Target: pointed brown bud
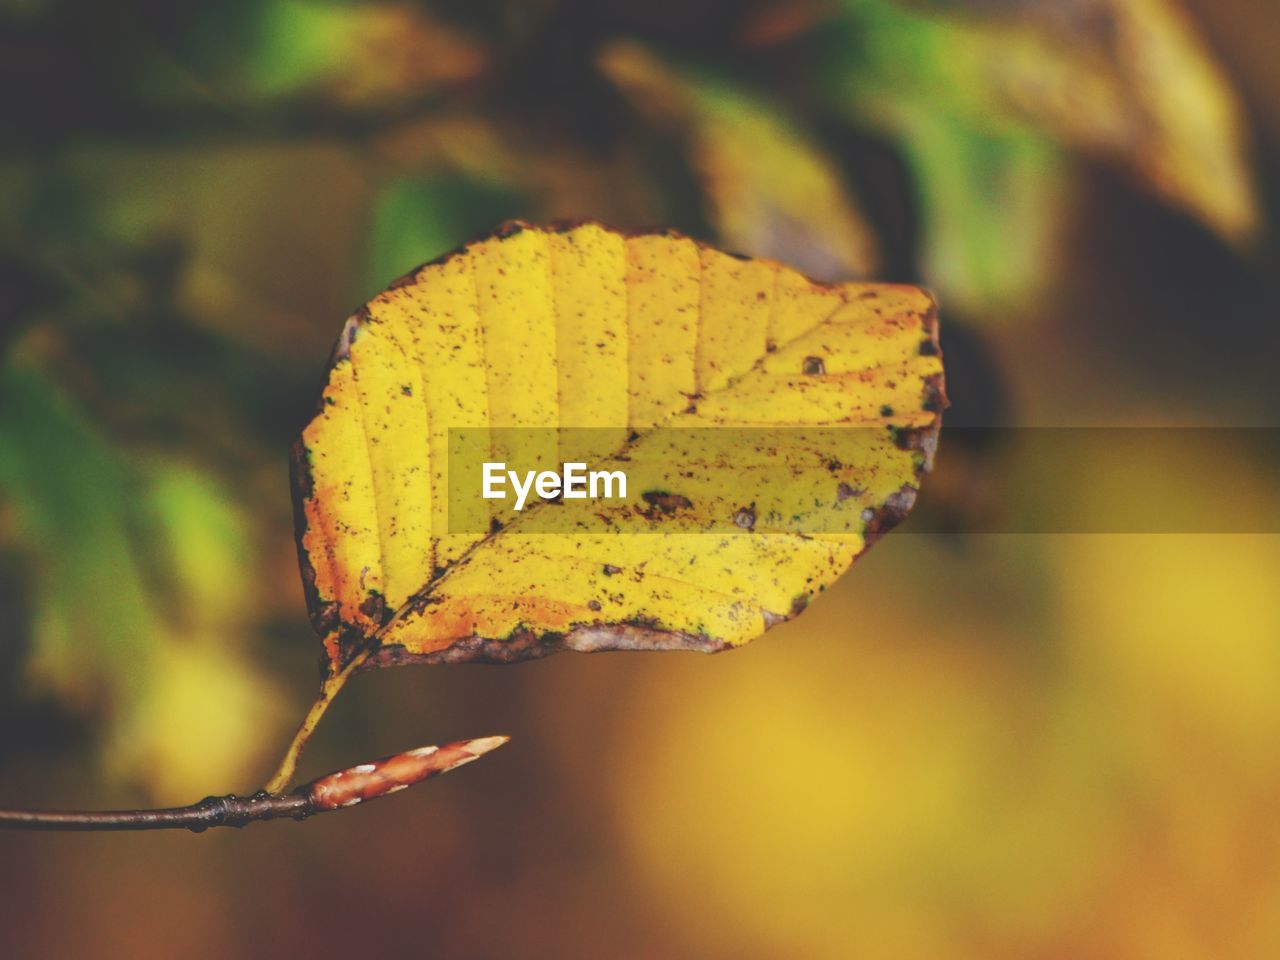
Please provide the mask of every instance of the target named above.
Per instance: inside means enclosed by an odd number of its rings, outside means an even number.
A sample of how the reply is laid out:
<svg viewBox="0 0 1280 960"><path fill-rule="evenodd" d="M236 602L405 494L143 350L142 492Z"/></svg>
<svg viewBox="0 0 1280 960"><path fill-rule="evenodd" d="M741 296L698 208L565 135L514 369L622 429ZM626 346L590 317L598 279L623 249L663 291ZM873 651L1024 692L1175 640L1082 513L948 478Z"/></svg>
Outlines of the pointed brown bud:
<svg viewBox="0 0 1280 960"><path fill-rule="evenodd" d="M295 792L308 797L315 812L322 812L353 806L365 801L400 791L419 782L449 771L472 761L507 742L509 738L504 735L455 742L440 746L426 746L329 774L299 788Z"/></svg>

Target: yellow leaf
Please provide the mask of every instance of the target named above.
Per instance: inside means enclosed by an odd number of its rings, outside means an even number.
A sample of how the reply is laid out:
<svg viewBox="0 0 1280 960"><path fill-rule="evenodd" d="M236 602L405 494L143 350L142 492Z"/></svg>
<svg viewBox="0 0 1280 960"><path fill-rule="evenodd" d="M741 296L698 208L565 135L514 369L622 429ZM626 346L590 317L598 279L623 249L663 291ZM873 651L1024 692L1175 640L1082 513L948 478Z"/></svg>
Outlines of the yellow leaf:
<svg viewBox="0 0 1280 960"><path fill-rule="evenodd" d="M777 263L731 257L668 231L626 236L592 223L541 228L511 222L495 233L403 278L349 319L335 351L320 409L294 448L299 542L312 619L325 641L331 679L357 661L511 661L565 649L722 649L741 644L798 611L909 509L931 456L944 402L932 299L917 288L874 284L820 285ZM478 496L480 459L559 468L566 436L585 460L652 471L622 504L599 502L575 511L540 501L504 519ZM814 428L859 426L837 463ZM797 500L798 531L771 506ZM794 483L773 487L770 470L790 470ZM748 438L734 457L717 437ZM450 491L475 490L465 505ZM450 466L470 473L450 479Z"/></svg>

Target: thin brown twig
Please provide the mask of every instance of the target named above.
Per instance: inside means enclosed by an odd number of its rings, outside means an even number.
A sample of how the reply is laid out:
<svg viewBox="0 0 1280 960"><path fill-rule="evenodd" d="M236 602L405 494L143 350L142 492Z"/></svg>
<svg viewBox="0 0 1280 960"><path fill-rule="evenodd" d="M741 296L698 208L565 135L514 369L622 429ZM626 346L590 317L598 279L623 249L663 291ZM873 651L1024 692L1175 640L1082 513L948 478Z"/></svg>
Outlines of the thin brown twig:
<svg viewBox="0 0 1280 960"><path fill-rule="evenodd" d="M243 827L249 823L284 818L302 820L314 814L342 809L405 789L417 783L467 764L508 741L506 736L495 736L420 748L353 767L317 779L285 795L262 792L249 796L212 796L188 806L143 810L93 811L0 810L0 827L31 830L96 831L187 829L197 833L218 826Z"/></svg>

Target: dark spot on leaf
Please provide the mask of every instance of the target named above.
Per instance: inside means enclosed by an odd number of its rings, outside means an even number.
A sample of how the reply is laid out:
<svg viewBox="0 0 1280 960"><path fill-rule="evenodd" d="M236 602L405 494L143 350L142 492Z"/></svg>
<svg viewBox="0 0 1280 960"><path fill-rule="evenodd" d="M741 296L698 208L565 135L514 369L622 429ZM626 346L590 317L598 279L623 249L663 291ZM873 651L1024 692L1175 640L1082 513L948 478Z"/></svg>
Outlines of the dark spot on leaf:
<svg viewBox="0 0 1280 960"><path fill-rule="evenodd" d="M837 501L840 502L853 498L859 495L860 491L852 487L849 484L841 482L837 488Z"/></svg>
<svg viewBox="0 0 1280 960"><path fill-rule="evenodd" d="M668 515L679 509L688 509L692 507L692 502L682 495L660 490L642 492L642 499L654 509Z"/></svg>
<svg viewBox="0 0 1280 960"><path fill-rule="evenodd" d="M862 512L862 518L866 524L864 534L868 547L904 520L914 503L917 495L917 490L909 484L904 484L901 488L889 496L881 507L877 509L868 508Z"/></svg>
<svg viewBox="0 0 1280 960"><path fill-rule="evenodd" d="M589 601L587 605L590 610L597 612L601 611L602 607L600 601L594 599Z"/></svg>
<svg viewBox="0 0 1280 960"><path fill-rule="evenodd" d="M355 626L345 625L338 637L338 668L344 667L360 652L366 647L368 640L363 630Z"/></svg>
<svg viewBox="0 0 1280 960"><path fill-rule="evenodd" d="M931 375L924 380L924 392L923 407L927 412L936 413L942 412L948 405L943 386L943 378L941 373Z"/></svg>
<svg viewBox="0 0 1280 960"><path fill-rule="evenodd" d="M661 630L661 625L657 619L649 616L637 616L620 621L622 624L646 629Z"/></svg>
<svg viewBox="0 0 1280 960"><path fill-rule="evenodd" d="M907 451L924 451L935 435L936 431L932 429L912 428L906 428L891 426L889 430L895 444L899 449Z"/></svg>
<svg viewBox="0 0 1280 960"><path fill-rule="evenodd" d="M331 631L338 624L340 604L336 601L328 601L317 604L312 613L312 621L317 631L324 635Z"/></svg>
<svg viewBox="0 0 1280 960"><path fill-rule="evenodd" d="M372 321L372 316L367 306L362 306L353 313L347 320L334 347L329 364L330 368L341 362L350 360L350 349L365 326Z"/></svg>
<svg viewBox="0 0 1280 960"><path fill-rule="evenodd" d="M622 572L620 567L610 564L605 564L603 567L603 572L605 576L613 576Z"/></svg>
<svg viewBox="0 0 1280 960"><path fill-rule="evenodd" d="M884 417L890 417L894 415L894 408L888 404L880 406L880 415Z"/></svg>
<svg viewBox="0 0 1280 960"><path fill-rule="evenodd" d="M756 520L756 515L753 503L751 506L741 507L735 512L733 519L735 525L740 528L749 531L753 530Z"/></svg>
<svg viewBox="0 0 1280 960"><path fill-rule="evenodd" d="M386 613L386 605L385 598L376 591L369 594L359 607L361 613L375 623L381 624Z"/></svg>
<svg viewBox="0 0 1280 960"><path fill-rule="evenodd" d="M825 365L823 359L816 356L809 356L803 361L802 370L802 374L810 376L817 376L825 374Z"/></svg>

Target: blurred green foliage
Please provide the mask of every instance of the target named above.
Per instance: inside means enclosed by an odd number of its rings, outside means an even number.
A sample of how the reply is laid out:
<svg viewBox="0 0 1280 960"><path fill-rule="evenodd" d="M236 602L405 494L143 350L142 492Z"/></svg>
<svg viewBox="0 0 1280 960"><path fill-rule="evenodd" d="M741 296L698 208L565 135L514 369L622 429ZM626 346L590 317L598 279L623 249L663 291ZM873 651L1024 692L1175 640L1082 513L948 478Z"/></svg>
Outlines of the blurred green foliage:
<svg viewBox="0 0 1280 960"><path fill-rule="evenodd" d="M32 643L36 672L70 698L93 701L93 677L105 675L117 683L111 694L128 698L142 652L157 633L146 587L129 534L129 525L138 518L120 509L141 506L129 491L140 479L130 465L45 378L11 363L0 382L0 476L22 545L30 552L36 569Z"/></svg>
<svg viewBox="0 0 1280 960"><path fill-rule="evenodd" d="M381 190L373 208L364 284L369 298L386 287L390 280L419 265L426 251L446 251L458 245L458 237L470 237L501 221L520 205L518 196L500 183L445 174L432 176L407 177L387 183Z"/></svg>

